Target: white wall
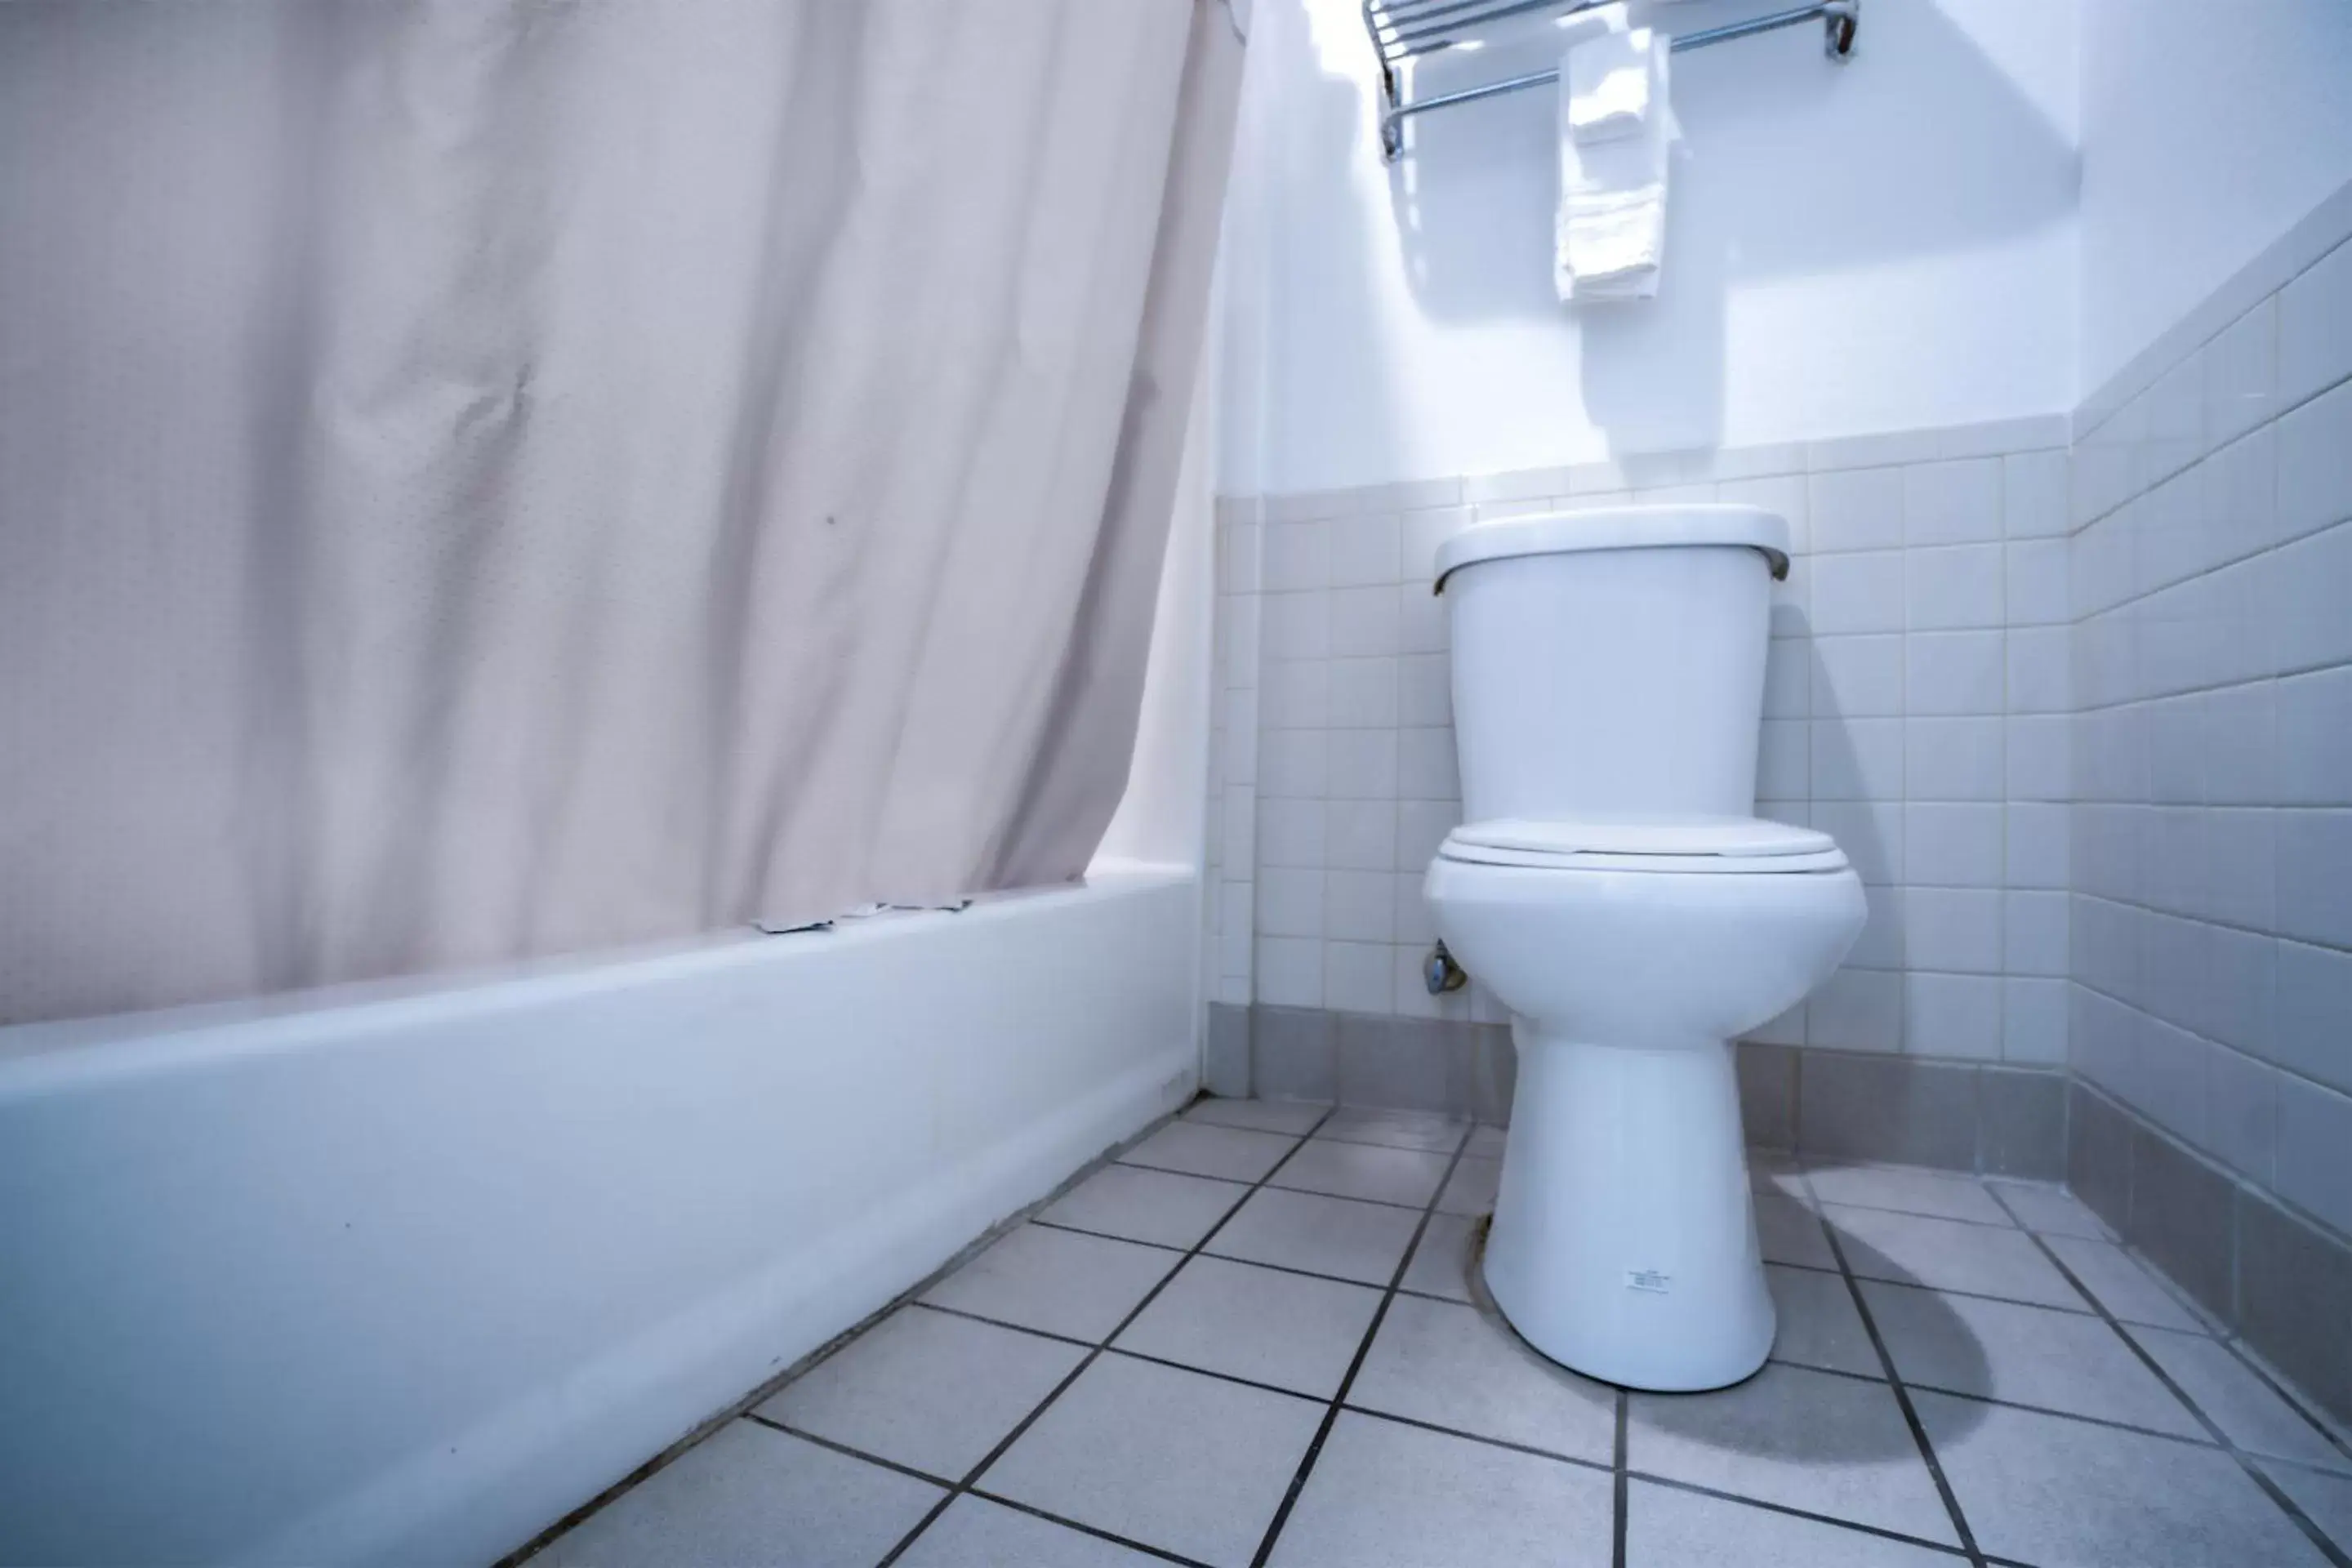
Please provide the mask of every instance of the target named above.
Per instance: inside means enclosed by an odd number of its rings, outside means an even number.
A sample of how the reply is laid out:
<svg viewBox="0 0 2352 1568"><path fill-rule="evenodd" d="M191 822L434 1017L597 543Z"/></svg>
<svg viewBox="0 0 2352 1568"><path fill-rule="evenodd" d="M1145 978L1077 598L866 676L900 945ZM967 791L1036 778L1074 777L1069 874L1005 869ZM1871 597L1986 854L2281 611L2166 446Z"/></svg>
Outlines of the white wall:
<svg viewBox="0 0 2352 1568"><path fill-rule="evenodd" d="M1223 492L1275 493L1550 465L1642 451L1766 443L2068 411L2076 400L2077 23L2073 0L1884 0L1866 8L1856 59L1833 65L1811 25L1675 57L1674 99L1683 127L1662 296L1652 303L1574 313L1554 299L1548 255L1555 186L1551 94L1539 89L1427 116L1406 159L1391 168L1378 159L1373 65L1357 0L1264 0L1254 30L1229 246L1228 383ZM1508 46L1440 63L1422 79L1433 90L1547 62ZM1680 31L1756 12L1756 5L1706 0L1672 7Z"/></svg>
<svg viewBox="0 0 2352 1568"><path fill-rule="evenodd" d="M2089 395L2352 174L2352 6L2336 0L2083 0L2082 391Z"/></svg>
<svg viewBox="0 0 2352 1568"><path fill-rule="evenodd" d="M809 935L715 939L663 953L545 965L517 978L400 983L342 993L0 1031L0 1562L457 1564L493 1561L927 1274L986 1228L1192 1092L1198 886L1189 873L1136 874Z"/></svg>

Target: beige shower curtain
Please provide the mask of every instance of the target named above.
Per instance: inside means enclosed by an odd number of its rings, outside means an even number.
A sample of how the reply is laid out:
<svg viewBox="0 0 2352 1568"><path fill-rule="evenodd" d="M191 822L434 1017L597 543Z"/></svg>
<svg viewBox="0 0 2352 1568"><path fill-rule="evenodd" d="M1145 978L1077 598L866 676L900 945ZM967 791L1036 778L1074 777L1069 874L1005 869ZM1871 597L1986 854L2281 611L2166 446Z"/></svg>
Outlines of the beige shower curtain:
<svg viewBox="0 0 2352 1568"><path fill-rule="evenodd" d="M87 1014L541 954L1071 878L1082 870L1123 789L1212 258L1242 47L1219 0L16 0L0 5L0 1023Z"/></svg>

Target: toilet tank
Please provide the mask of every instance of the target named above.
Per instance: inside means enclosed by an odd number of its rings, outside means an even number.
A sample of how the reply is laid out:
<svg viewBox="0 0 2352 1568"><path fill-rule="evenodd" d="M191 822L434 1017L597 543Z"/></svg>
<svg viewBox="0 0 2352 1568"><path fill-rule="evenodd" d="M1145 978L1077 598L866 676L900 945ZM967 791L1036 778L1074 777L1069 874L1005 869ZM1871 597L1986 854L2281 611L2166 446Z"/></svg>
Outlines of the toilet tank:
<svg viewBox="0 0 2352 1568"><path fill-rule="evenodd" d="M1754 507L1707 504L1620 508L1521 518L1477 525L1444 542L1437 557L1436 584L1448 606L1455 733L1465 819L1752 814L1772 582L1787 571L1788 530L1782 518Z"/></svg>

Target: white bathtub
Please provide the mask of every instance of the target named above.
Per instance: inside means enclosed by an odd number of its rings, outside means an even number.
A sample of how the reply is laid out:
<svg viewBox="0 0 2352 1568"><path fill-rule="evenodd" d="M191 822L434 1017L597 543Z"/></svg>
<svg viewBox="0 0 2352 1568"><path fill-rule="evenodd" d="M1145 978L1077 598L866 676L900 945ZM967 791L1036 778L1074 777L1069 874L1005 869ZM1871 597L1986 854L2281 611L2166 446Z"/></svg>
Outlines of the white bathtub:
<svg viewBox="0 0 2352 1568"><path fill-rule="evenodd" d="M474 983L370 988L308 999L0 1031L0 1562L483 1563L507 1552L780 1369L885 1303L993 1223L1189 1095L1196 1080L1198 881L1190 872L1135 870L1059 889L821 934L725 940Z"/></svg>

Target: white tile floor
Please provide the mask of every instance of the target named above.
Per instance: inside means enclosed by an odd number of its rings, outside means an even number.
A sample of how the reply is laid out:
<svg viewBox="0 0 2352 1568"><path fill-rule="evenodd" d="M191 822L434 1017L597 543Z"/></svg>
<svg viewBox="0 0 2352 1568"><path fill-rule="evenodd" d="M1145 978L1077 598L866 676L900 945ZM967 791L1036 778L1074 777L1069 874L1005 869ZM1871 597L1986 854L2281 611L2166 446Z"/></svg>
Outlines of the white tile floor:
<svg viewBox="0 0 2352 1568"><path fill-rule="evenodd" d="M2204 1323L2063 1190L1920 1171L1755 1162L1759 1229L1781 1323L1773 1362L1743 1386L1703 1396L1631 1394L1573 1375L1537 1357L1474 1300L1467 1265L1498 1173L1503 1133L1440 1117L1210 1100L1152 1132L813 1367L553 1540L536 1559L549 1564L1039 1565L1080 1568L1168 1562L1220 1565L1565 1564L1611 1568L1869 1568L1962 1563L2062 1568L2352 1563L2352 1447Z"/></svg>

